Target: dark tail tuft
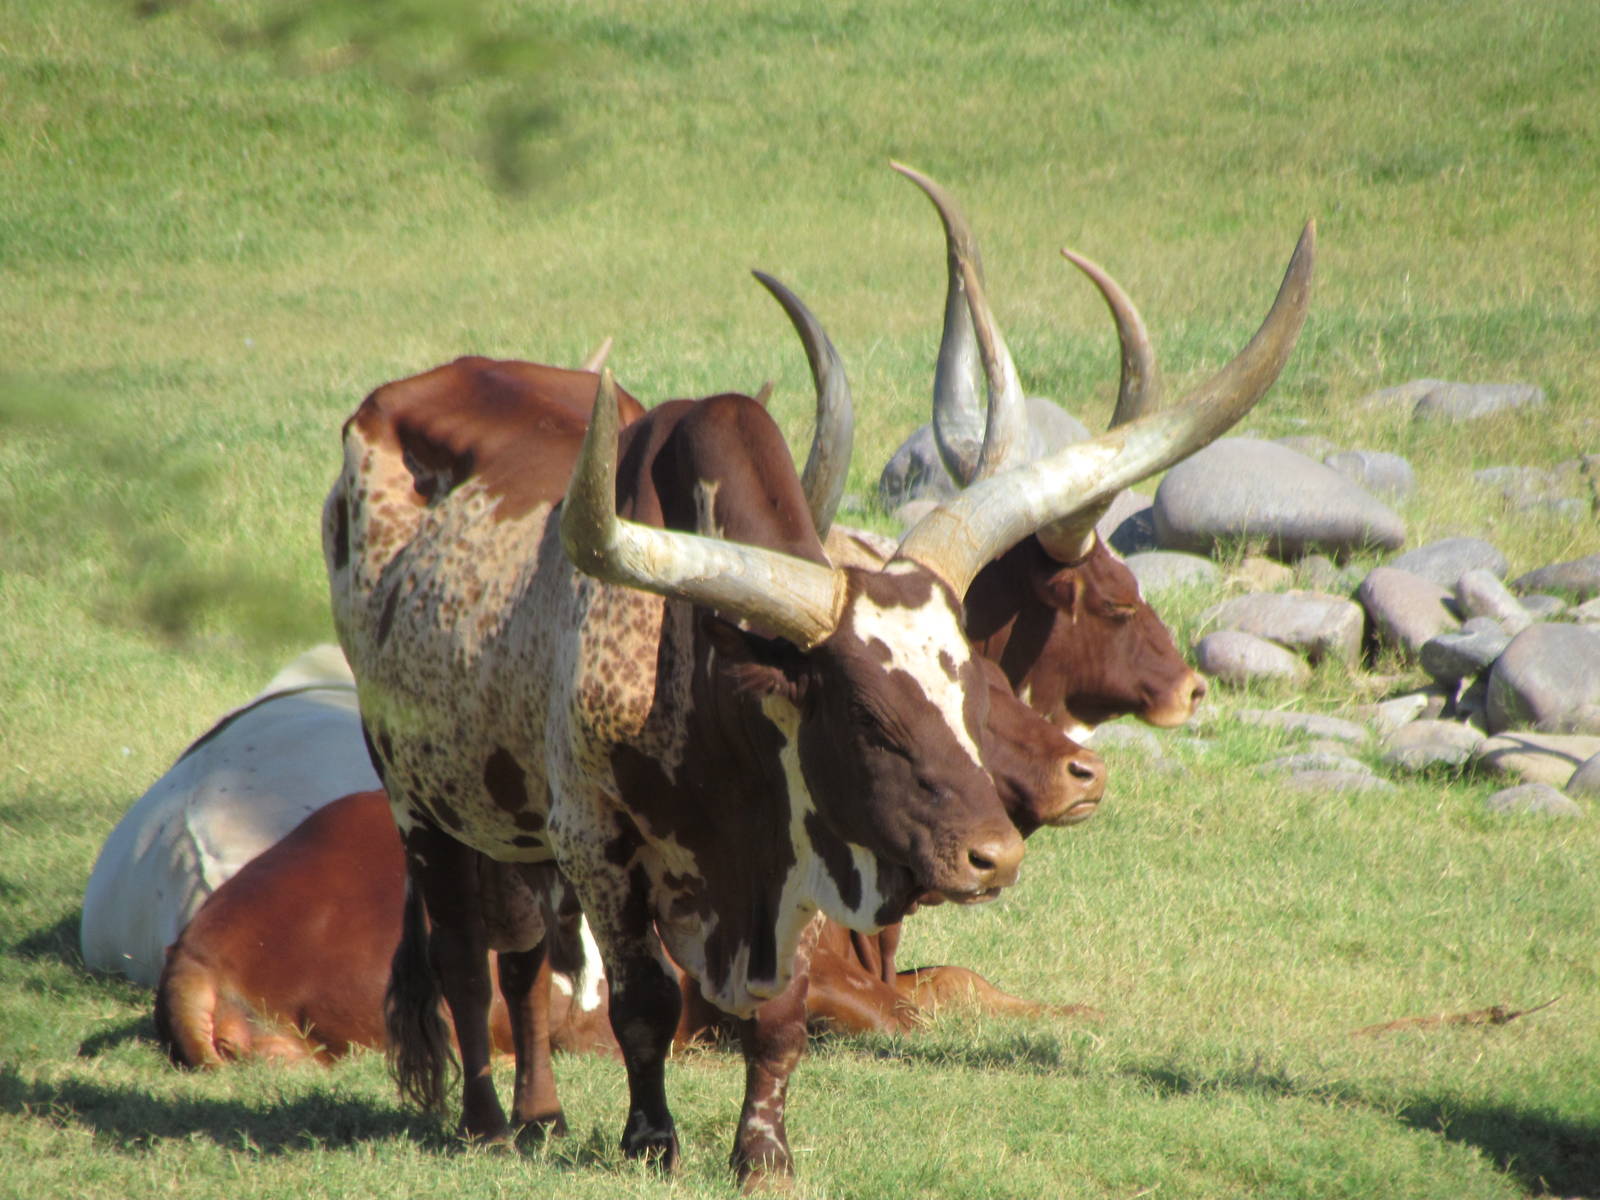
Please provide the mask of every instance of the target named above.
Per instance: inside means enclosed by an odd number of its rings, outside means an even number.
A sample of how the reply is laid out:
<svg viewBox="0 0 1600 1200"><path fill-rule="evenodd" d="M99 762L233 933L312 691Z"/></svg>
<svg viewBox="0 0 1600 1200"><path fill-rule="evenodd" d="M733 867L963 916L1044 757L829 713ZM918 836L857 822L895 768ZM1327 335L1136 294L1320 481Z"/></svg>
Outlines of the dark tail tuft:
<svg viewBox="0 0 1600 1200"><path fill-rule="evenodd" d="M403 1098L432 1113L445 1112L446 1094L460 1070L441 1009L442 994L428 955L429 932L423 898L408 881L401 939L394 956L384 1005L389 1067Z"/></svg>

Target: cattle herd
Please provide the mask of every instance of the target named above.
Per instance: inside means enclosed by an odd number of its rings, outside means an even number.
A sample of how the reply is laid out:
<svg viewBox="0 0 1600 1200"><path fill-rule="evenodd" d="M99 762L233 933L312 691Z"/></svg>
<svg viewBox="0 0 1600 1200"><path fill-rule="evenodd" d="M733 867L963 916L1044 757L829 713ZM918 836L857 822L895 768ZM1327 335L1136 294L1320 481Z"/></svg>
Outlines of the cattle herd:
<svg viewBox="0 0 1600 1200"><path fill-rule="evenodd" d="M1194 452L1240 419L1276 379L1305 317L1314 248L1308 225L1262 327L1235 360L1181 401L1161 403L1149 340L1133 304L1096 264L1068 252L1106 298L1122 340L1123 380L1109 431L1028 462L1018 374L988 306L976 241L958 206L933 180L897 165L933 201L946 233L948 288L934 386L934 433L959 492L894 542L832 525L850 455L852 408L843 363L817 320L783 284L761 275L798 330L817 389L811 456L799 472L761 398L732 393L644 406L617 386L601 355L580 370L469 357L376 389L344 424L344 462L324 508L324 550L340 647L317 650L200 738L110 834L88 884L82 928L85 962L155 986L157 1030L175 1063L207 1067L245 1058L331 1059L358 1045L385 1047L403 1096L437 1110L458 1075L462 1134L485 1142L565 1129L550 1053L598 1050L622 1059L630 1093L622 1149L670 1168L680 1152L664 1084L669 1049L704 1036L737 1039L747 1072L730 1165L747 1186L793 1171L783 1123L787 1084L811 1026L902 1031L942 1004L1043 1012L959 967L897 968L899 922L925 904L983 902L1016 882L1027 835L1091 817L1106 787L1102 762L1073 738L1120 714L1167 726L1187 721L1205 690L1094 525L1118 491ZM488 1070L496 1050L515 1059L509 1116Z"/></svg>

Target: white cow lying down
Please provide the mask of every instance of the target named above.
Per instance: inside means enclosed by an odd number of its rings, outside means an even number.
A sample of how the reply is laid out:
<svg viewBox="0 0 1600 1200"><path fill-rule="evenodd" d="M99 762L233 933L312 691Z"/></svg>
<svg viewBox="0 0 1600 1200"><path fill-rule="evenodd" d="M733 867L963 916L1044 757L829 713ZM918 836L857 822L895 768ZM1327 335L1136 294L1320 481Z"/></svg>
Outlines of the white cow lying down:
<svg viewBox="0 0 1600 1200"><path fill-rule="evenodd" d="M362 738L354 680L338 647L324 645L307 652L285 667L254 700L226 715L194 743L121 819L103 845L86 888L80 934L82 953L88 968L119 973L153 988L159 979L167 946L174 941L206 898L248 861L278 841L315 809L341 796L380 787Z"/></svg>

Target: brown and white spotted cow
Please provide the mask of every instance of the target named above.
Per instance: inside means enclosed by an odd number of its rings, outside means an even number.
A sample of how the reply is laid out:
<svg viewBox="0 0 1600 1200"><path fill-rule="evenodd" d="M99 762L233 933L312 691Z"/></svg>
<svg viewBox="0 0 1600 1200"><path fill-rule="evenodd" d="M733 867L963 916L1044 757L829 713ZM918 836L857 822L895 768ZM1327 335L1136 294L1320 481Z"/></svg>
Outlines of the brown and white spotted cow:
<svg viewBox="0 0 1600 1200"><path fill-rule="evenodd" d="M383 1000L395 951L401 939L406 865L385 793L375 790L330 799L309 787L303 800L312 811L299 826L238 870L207 899L168 949L156 989L154 1016L159 1037L176 1064L202 1068L255 1059L332 1061L356 1046L384 1047ZM875 940L826 920L813 955L805 1008L810 1027L850 1032L907 1030L929 1012L957 1005L1006 1014L1083 1011L1029 1003L999 990L975 972L956 966L926 967L885 979ZM1092 812L1105 787L1099 759L1037 719L1017 701L997 669L989 664L992 709L984 733L984 755L1012 822L1021 829L1080 820ZM552 976L547 1051L617 1053L605 1007L604 975L590 940L584 938L583 955ZM684 1007L674 1042L681 1045L715 1035L723 1016L704 1001L694 980L679 972ZM492 1044L507 1055L516 1049L506 1006L496 1002L489 1013ZM489 859L478 863L480 877L500 869Z"/></svg>
<svg viewBox="0 0 1600 1200"><path fill-rule="evenodd" d="M781 1116L786 1081L803 1044L803 974L815 910L871 932L927 898L981 900L1015 879L1021 847L977 752L988 691L959 626L958 600L978 569L1006 545L1173 462L1235 422L1277 375L1303 318L1309 271L1308 237L1266 323L1227 380L1182 409L1163 412L977 485L924 520L878 572L828 566L778 430L757 403L735 394L661 405L617 434L617 400L606 376L587 432L552 416L538 445L515 445L490 415L410 380L378 389L345 426L346 465L326 504L324 533L337 627L358 679L366 728L408 850L408 924L419 927L423 897L433 923L428 952L450 1000L465 1071L464 1127L471 1136L504 1137L509 1130L487 1075L485 952L502 929L539 925L552 936L578 914L567 902L569 884L596 929L612 990L610 1011L631 1084L625 1151L672 1161L678 1153L661 1071L679 1006L661 942L717 1007L737 1017L749 1068L733 1163L741 1175L791 1169ZM479 856L521 866L523 912L487 911L462 880ZM559 1122L549 1077L525 1081L520 1063L513 1116L521 1122ZM427 967L395 961L394 1006L424 1020L433 1006L407 1000L408 981ZM541 941L525 950L528 975L548 969Z"/></svg>

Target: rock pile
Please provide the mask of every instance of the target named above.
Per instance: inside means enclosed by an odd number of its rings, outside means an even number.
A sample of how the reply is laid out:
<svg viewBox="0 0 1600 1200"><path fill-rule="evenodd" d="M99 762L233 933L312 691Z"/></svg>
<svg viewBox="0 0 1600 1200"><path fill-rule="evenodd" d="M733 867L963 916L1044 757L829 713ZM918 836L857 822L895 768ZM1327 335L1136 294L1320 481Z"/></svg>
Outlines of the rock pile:
<svg viewBox="0 0 1600 1200"><path fill-rule="evenodd" d="M1226 685L1299 685L1323 659L1356 666L1383 656L1425 671L1433 685L1364 708L1359 741L1389 773L1472 769L1504 777L1515 786L1492 801L1495 811L1573 812L1573 797L1600 795L1600 552L1540 567L1506 582L1511 566L1500 549L1480 538L1452 537L1407 550L1405 524L1389 504L1414 494L1416 475L1404 457L1378 450L1342 448L1320 437L1301 436L1269 441L1248 437L1222 438L1169 470L1152 499L1129 491L1118 498L1098 527L1103 539L1122 554L1148 597L1179 587L1248 589L1206 611L1193 653L1199 671ZM1474 481L1503 498L1508 510L1579 523L1600 515L1600 454L1588 454L1550 469L1508 465L1477 470ZM1540 388L1517 384L1474 385L1425 379L1375 393L1363 404L1417 421L1468 421L1540 407L1546 400ZM897 452L879 485L885 508L938 499L953 491L926 427ZM1296 789L1368 789L1385 783L1356 757L1323 753L1268 764ZM1226 574L1210 556L1218 547L1245 538L1272 557L1247 559ZM1032 449L1040 453L1084 434L1054 426ZM1352 556L1388 556L1371 570L1344 566ZM1532 786L1567 790L1546 795Z"/></svg>

